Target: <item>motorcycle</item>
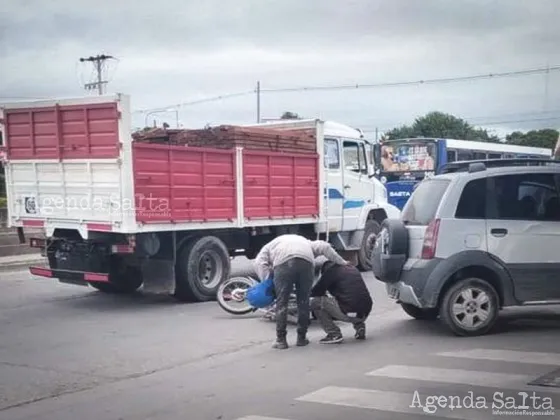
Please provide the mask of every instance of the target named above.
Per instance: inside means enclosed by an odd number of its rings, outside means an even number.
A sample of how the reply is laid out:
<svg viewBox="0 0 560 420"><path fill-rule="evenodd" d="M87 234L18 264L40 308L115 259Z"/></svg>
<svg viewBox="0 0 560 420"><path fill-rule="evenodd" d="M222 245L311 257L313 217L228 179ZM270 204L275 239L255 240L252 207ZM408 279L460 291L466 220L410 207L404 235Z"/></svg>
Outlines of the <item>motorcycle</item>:
<svg viewBox="0 0 560 420"><path fill-rule="evenodd" d="M227 312L234 315L245 315L254 312L262 312L264 319L272 322L276 321L275 301L271 305L265 308L256 308L250 305L246 298L247 290L261 282L255 276L248 275L246 276L239 276L233 277L223 282L219 287L217 291L217 301L220 307ZM292 324L297 324L297 303L295 293L292 293L288 302L288 322ZM314 286L320 277L320 266L315 266ZM316 319L314 315L311 312L311 319Z"/></svg>

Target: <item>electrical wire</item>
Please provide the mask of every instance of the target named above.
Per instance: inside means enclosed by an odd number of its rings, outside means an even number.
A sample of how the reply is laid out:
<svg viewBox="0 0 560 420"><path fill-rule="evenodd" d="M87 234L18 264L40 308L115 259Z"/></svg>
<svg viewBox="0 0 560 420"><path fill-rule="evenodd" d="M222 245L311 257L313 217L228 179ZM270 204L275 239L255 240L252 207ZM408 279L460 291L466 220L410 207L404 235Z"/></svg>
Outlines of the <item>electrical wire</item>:
<svg viewBox="0 0 560 420"><path fill-rule="evenodd" d="M294 92L303 91L317 91L340 90L367 88L399 87L404 86L451 83L508 77L515 77L539 74L547 74L554 71L560 71L560 66L550 66L541 68L495 73L447 78L440 78L412 81L394 82L366 84L344 85L318 86L281 88L263 89L259 90L263 93Z"/></svg>
<svg viewBox="0 0 560 420"><path fill-rule="evenodd" d="M452 83L509 77L516 77L533 75L560 71L560 65L556 66L552 66L514 71L464 76L411 81L378 83L346 85L316 86L302 87L274 88L260 88L259 93L265 93L299 92L304 91L318 91L341 90L366 88L383 88L435 84ZM132 111L135 113L143 113L163 110L185 106L194 105L253 94L257 92L257 88L247 91L206 98L199 100L160 107Z"/></svg>
<svg viewBox="0 0 560 420"><path fill-rule="evenodd" d="M247 91L221 95L188 102L184 102L177 104L165 106L161 107L138 110L133 111L133 113L146 113L151 112L164 111L170 108L179 108L185 106L195 105L203 103L211 102L226 99L237 97L246 96L254 93L256 91L252 90L251 91Z"/></svg>

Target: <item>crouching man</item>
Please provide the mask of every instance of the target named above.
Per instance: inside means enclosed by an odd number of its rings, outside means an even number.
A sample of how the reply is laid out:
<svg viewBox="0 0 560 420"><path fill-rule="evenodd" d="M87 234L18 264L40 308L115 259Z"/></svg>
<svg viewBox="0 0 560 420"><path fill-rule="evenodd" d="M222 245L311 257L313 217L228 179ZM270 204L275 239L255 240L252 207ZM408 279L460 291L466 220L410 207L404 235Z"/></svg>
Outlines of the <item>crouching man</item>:
<svg viewBox="0 0 560 420"><path fill-rule="evenodd" d="M343 337L340 329L334 322L338 321L352 323L355 330L355 339L364 340L366 336L366 327L365 322L372 309L373 301L358 269L350 265L341 265L328 261L323 264L321 271L321 278L313 288L311 294L310 308L321 324L327 335L319 342L323 344L333 344L343 342Z"/></svg>

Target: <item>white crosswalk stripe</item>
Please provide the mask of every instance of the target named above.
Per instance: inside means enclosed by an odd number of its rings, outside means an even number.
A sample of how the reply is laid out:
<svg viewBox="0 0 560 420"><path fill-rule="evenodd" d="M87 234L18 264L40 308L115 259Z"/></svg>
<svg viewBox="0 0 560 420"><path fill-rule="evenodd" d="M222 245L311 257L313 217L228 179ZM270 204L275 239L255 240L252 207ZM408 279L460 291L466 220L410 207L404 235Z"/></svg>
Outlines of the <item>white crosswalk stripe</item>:
<svg viewBox="0 0 560 420"><path fill-rule="evenodd" d="M368 376L373 376L421 381L426 381L451 384L456 384L469 385L483 387L508 389L513 390L534 390L534 387L528 386L527 383L535 379L535 375L524 375L505 373L498 373L483 371L456 369L450 369L422 366L400 365L389 365L365 374ZM560 389L550 388L547 392L556 393L560 393Z"/></svg>
<svg viewBox="0 0 560 420"><path fill-rule="evenodd" d="M366 389L362 389L339 387L331 386L333 387L326 387L298 398L295 400L310 402L376 410L406 414L420 414L433 415L436 413L429 413L432 409L431 405L426 404L427 395L418 394L418 405L413 398L415 396L410 393L403 393ZM453 419L474 420L484 420L493 418L491 410L482 410L459 408L452 409L448 408L444 409L437 407L437 416ZM427 406L427 412L422 411L421 407Z"/></svg>
<svg viewBox="0 0 560 420"><path fill-rule="evenodd" d="M437 353L438 356L453 358L460 358L480 360L486 360L507 362L533 364L538 364L554 366L560 366L560 353L527 352L519 351L492 349L471 349L471 350L448 352Z"/></svg>
<svg viewBox="0 0 560 420"><path fill-rule="evenodd" d="M240 418L236 419L239 420L291 420L289 419L273 417L262 416L250 415L252 416L247 416Z"/></svg>
<svg viewBox="0 0 560 420"><path fill-rule="evenodd" d="M542 396L550 397L554 394L560 394L560 388L530 386L528 383L560 366L560 353L530 352L480 348L461 351L435 353L431 355L449 360L484 360L496 362L524 365L524 372L531 365L535 366L534 373L529 375L512 373L512 367L502 373L478 370L409 365L388 365L366 373L365 376L374 380L370 389L333 386L325 387L296 398L298 402L330 406L349 407L366 410L374 410L396 415L422 415L453 419L480 420L496 418L492 409L492 400L487 400L488 407L482 408L465 408L463 404L467 391L474 392L475 403L478 395L492 395L496 391L500 391L507 395L516 395L520 391L533 391ZM399 380L408 387L416 381L429 386L431 390L440 390L425 396L420 388L418 393L389 391L383 388L383 379L391 380L394 387ZM247 416L236 420L299 420L296 418L291 419L257 416ZM465 389L463 395L450 397L447 387L452 384ZM544 418L560 418L560 398L554 397L556 405L553 415ZM448 407L438 406L433 399L439 396L448 397ZM480 394L476 394L476 387L487 388L485 392L480 389ZM431 397L434 404L428 405L427 397Z"/></svg>

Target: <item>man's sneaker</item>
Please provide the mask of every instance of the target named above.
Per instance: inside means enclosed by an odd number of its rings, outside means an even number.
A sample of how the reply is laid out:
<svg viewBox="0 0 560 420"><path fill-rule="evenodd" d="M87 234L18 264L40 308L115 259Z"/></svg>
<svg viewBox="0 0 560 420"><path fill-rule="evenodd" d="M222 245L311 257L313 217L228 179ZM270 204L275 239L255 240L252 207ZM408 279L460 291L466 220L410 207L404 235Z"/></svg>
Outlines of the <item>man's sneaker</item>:
<svg viewBox="0 0 560 420"><path fill-rule="evenodd" d="M299 335L298 335L297 339L296 346L306 346L309 344L309 340L305 337L307 336Z"/></svg>
<svg viewBox="0 0 560 420"><path fill-rule="evenodd" d="M272 345L273 349L287 349L288 347L287 341L284 339L277 339L277 341Z"/></svg>
<svg viewBox="0 0 560 420"><path fill-rule="evenodd" d="M366 329L364 324L363 326L356 327L355 338L355 339L360 340L365 340L366 336Z"/></svg>
<svg viewBox="0 0 560 420"><path fill-rule="evenodd" d="M332 344L341 343L343 340L343 336L340 334L329 334L318 342L322 343L320 344Z"/></svg>

